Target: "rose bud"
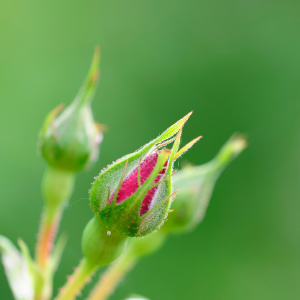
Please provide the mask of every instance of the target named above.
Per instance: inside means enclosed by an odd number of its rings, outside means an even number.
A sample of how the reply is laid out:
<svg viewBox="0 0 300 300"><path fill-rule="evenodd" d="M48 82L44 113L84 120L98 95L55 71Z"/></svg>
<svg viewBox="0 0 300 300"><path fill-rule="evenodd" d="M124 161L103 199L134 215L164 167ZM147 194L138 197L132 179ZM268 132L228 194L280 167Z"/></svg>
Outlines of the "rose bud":
<svg viewBox="0 0 300 300"><path fill-rule="evenodd" d="M178 189L178 196L172 204L172 211L169 215L168 219L159 231L151 233L145 237L130 239L125 251L120 258L111 265L99 280L92 291L88 299L93 300L100 299L101 297L106 298L113 293L114 289L127 272L129 272L133 267L141 258L152 254L161 248L169 235L173 233L183 233L194 228L203 218L213 190L215 182L222 171L246 146L246 141L244 137L240 136L233 136L223 147L217 156L210 162L204 165L195 167L189 166L173 175L173 180L174 189ZM114 281L111 286L111 278L115 278L116 274L121 275ZM182 150L188 149L193 141L186 145Z"/></svg>
<svg viewBox="0 0 300 300"><path fill-rule="evenodd" d="M41 153L48 164L48 167L43 178L42 189L45 202L45 206L39 232L37 246L37 260L39 265L43 270L47 267L53 244L60 221L63 209L71 195L74 185L76 172L77 172L87 167L97 160L100 143L102 139L102 134L98 125L94 122L91 109L91 102L97 86L99 71L98 67L99 63L99 49L96 48L87 79L80 90L74 101L59 115L62 105L52 111L46 119L40 133L38 146Z"/></svg>
<svg viewBox="0 0 300 300"><path fill-rule="evenodd" d="M95 123L92 115L91 104L97 85L99 74L98 64L100 55L99 48L96 48L89 72L87 78L73 102L58 115L62 108L62 105L53 110L48 116L40 133L39 147L42 155L49 165L54 168L73 172L77 172L91 165L98 158L99 146L102 140L102 135L99 124Z"/></svg>
<svg viewBox="0 0 300 300"><path fill-rule="evenodd" d="M244 137L240 135L233 135L221 149L217 156L212 161L200 166L189 166L177 172L173 177L173 183L175 188L178 189L178 196L172 206L173 212L169 214L168 220L162 228L163 232L185 232L193 229L201 222L204 217L216 182L219 176L228 164L246 148L247 143Z"/></svg>
<svg viewBox="0 0 300 300"><path fill-rule="evenodd" d="M91 206L95 214L106 225L108 233L115 233L121 235L134 237L147 235L157 229L158 227L166 217L172 201L175 195L172 191L172 186L171 177L173 170L173 164L176 158L179 156L178 151L182 129L182 127L191 114L189 114L168 129L160 136L136 152L126 156L111 165L98 176L92 186L90 196ZM171 150L164 148L160 150L163 146L173 141L175 142ZM173 139L170 138L177 133Z"/></svg>
<svg viewBox="0 0 300 300"><path fill-rule="evenodd" d="M167 216L171 203L177 193L172 191L172 185L171 178L173 170L173 163L178 157L196 142L199 138L190 143L188 147L184 147L178 151L182 129L184 124L190 116L191 112L172 126L156 139L147 144L139 150L120 159L101 172L92 185L90 193L90 201L95 217L89 222L84 231L82 244L83 248L83 252L86 258L98 265L103 265L116 258L120 252L116 241L119 241L123 250L123 241L128 237L139 237L147 235L159 228L163 221ZM162 147L174 141L171 151ZM109 246L103 253L104 244ZM117 250L115 256L113 248ZM109 248L109 255L105 254ZM108 260L104 258L109 256Z"/></svg>

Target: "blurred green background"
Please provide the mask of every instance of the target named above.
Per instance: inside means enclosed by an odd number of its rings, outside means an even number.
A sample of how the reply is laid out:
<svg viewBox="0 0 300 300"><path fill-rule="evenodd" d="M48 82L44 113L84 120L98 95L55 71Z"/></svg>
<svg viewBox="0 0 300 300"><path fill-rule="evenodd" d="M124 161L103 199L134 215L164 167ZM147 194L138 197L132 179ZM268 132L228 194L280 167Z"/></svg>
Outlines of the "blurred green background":
<svg viewBox="0 0 300 300"><path fill-rule="evenodd" d="M109 126L109 132L105 134L99 162L93 169L78 176L74 195L65 211L61 229L69 233L70 238L55 280L55 293L81 257L80 241L83 228L92 215L88 202L88 190L95 175L105 166L120 157L137 149L191 110L195 111L184 128L183 143L201 134L205 137L185 155L185 159L197 165L209 161L234 131L248 133L250 146L220 177L204 222L193 233L178 237L172 237L160 252L143 260L126 278L111 299L121 299L133 292L145 295L153 300L182 299L237 300L300 299L300 193L299 188L300 138L300 2L292 0L280 1L234 0L191 0L63 1L11 0L0 2L0 193L0 233L15 241L21 236L34 251L42 204L40 186L45 164L36 149L37 135L46 114L61 102L70 103L76 94L87 72L95 44L100 44L102 48L100 84L93 105L95 119ZM0 270L0 299L12 299L1 265ZM89 283L83 296L92 288Z"/></svg>

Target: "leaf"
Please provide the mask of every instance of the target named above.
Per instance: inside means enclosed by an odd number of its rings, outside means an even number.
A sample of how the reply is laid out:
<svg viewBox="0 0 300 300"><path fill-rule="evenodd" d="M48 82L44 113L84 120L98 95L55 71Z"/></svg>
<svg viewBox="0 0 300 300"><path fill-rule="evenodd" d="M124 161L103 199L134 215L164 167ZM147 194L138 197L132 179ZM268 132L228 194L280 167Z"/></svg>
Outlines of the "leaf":
<svg viewBox="0 0 300 300"><path fill-rule="evenodd" d="M53 283L53 276L59 264L61 257L63 251L66 244L67 239L66 235L62 235L58 240L56 247L55 247L49 263L49 264L43 274L40 269L40 268L36 263L31 257L27 245L21 240L18 241L20 248L24 258L27 263L31 276L33 279L33 283L35 294L36 299L50 299L52 295Z"/></svg>
<svg viewBox="0 0 300 300"><path fill-rule="evenodd" d="M38 266L32 258L31 259L30 253L28 247L22 239L18 240L18 241L23 257L27 264L29 272L33 281L33 283L35 294L40 295L42 292L45 282L44 278Z"/></svg>
<svg viewBox="0 0 300 300"><path fill-rule="evenodd" d="M17 300L32 300L34 297L34 293L33 282L30 273L28 265L23 257L16 247L12 244L10 240L5 237L0 236L0 250L2 254L2 260L7 278L14 297Z"/></svg>

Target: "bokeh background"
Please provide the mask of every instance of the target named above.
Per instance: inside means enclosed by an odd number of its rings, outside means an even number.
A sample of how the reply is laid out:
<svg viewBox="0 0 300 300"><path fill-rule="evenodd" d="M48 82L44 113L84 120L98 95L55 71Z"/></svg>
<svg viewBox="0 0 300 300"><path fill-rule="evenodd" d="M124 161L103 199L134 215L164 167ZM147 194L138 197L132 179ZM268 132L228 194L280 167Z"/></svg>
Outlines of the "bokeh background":
<svg viewBox="0 0 300 300"><path fill-rule="evenodd" d="M184 158L195 164L201 164L211 159L231 134L237 131L248 134L250 146L222 175L217 184L205 220L197 230L187 235L171 237L160 252L143 260L126 278L111 299L121 299L133 292L148 296L151 300L184 299L237 300L300 299L300 193L299 189L300 145L300 2L293 0L189 0L65 1L10 0L0 2L0 232L14 241L22 236L33 253L42 204L40 185L45 165L36 148L37 135L46 114L61 102L70 103L86 75L95 44L100 44L102 48L100 85L93 103L94 118L109 126L102 145L100 160L93 169L78 175L75 192L64 214L61 230L69 233L69 241L55 280L55 293L81 257L80 241L84 226L92 216L87 193L94 176L105 166L117 158L137 149L191 110L195 111L184 128L183 143L199 135L205 136ZM1 265L0 270L0 299L12 299ZM84 297L91 288L91 284L83 292Z"/></svg>

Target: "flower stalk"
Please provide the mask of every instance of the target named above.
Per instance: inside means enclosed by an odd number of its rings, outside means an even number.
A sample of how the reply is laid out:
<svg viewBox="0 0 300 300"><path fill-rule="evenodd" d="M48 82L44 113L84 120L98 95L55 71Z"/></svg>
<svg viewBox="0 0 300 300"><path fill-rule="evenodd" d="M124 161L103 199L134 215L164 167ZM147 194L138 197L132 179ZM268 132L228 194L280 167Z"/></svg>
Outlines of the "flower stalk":
<svg viewBox="0 0 300 300"><path fill-rule="evenodd" d="M45 269L53 247L53 242L56 236L64 205L68 202L73 190L75 179L75 173L58 169L51 167L47 167L42 184L42 191L45 202L44 210L40 227L40 231L36 248L36 260L41 269Z"/></svg>
<svg viewBox="0 0 300 300"><path fill-rule="evenodd" d="M99 147L102 140L101 126L94 121L91 107L91 103L96 90L99 76L99 71L100 49L96 47L90 68L87 77L72 103L63 110L64 106L60 105L49 113L40 132L38 147L41 154L48 165L42 184L42 192L45 204L40 225L36 250L35 259L42 276L44 279L35 294L35 300L47 300L50 298L42 296L45 294L50 295L47 291L52 283L54 271L51 265L53 255L52 251L54 242L64 208L67 204L73 190L75 179L77 173L88 168L97 161L99 152Z"/></svg>
<svg viewBox="0 0 300 300"><path fill-rule="evenodd" d="M106 266L116 259L124 250L127 238L114 234L107 234L107 230L103 224L95 216L87 225L83 234L82 245L84 257L75 271L69 278L66 284L60 291L56 300L73 300L78 294L79 296L81 290L92 274L101 266Z"/></svg>
<svg viewBox="0 0 300 300"><path fill-rule="evenodd" d="M123 255L109 266L107 270L102 274L99 283L94 288L88 298L88 300L105 300L113 293L115 289L127 273L133 268L137 261L137 257L126 254Z"/></svg>
<svg viewBox="0 0 300 300"><path fill-rule="evenodd" d="M100 52L99 47L96 47L90 68L86 80L71 104L63 110L63 105L59 106L49 113L40 132L39 143L39 150L48 165L42 184L42 189L45 205L42 216L36 249L36 261L42 270L46 270L53 246L53 242L55 238L59 225L64 206L67 204L73 190L76 173L88 167L98 159L99 147L102 140L102 134L98 125L94 121L91 108L91 102L96 90L99 74L99 68Z"/></svg>
<svg viewBox="0 0 300 300"><path fill-rule="evenodd" d="M59 295L54 299L57 300L69 300L74 299L76 295L80 296L81 292L81 290L89 279L90 277L96 269L95 265L91 263L85 258L83 259L82 259L79 265L76 269L73 275L69 276L66 284L60 291Z"/></svg>
<svg viewBox="0 0 300 300"><path fill-rule="evenodd" d="M167 234L161 230L158 231L151 234L144 238L131 239L129 244L126 250L121 257L111 264L104 273L100 276L99 280L91 292L87 300L106 300L114 291L120 282L142 257L147 256L155 252L162 247L167 237Z"/></svg>

